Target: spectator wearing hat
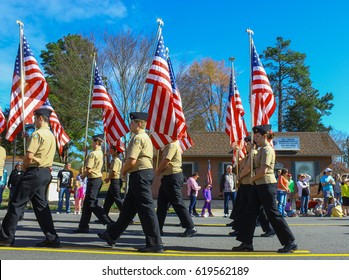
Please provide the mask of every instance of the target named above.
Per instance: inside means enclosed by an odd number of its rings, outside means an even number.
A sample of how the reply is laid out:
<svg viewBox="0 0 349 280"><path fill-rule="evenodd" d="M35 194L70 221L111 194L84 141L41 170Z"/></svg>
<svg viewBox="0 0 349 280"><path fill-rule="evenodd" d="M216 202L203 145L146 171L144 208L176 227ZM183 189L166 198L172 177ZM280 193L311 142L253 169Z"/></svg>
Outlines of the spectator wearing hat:
<svg viewBox="0 0 349 280"><path fill-rule="evenodd" d="M84 199L82 213L78 228L73 231L73 233L89 233L89 225L91 218L92 213L97 217L102 224L106 225L111 223L111 220L102 207L98 205L98 198L97 198L103 183L102 179L103 153L101 148L102 146L104 135L100 134L93 136L92 141L92 151L87 158L86 164L86 168L82 177L88 177L86 193Z"/></svg>
<svg viewBox="0 0 349 280"><path fill-rule="evenodd" d="M260 206L262 205L269 220L279 240L283 247L276 252L281 253L287 253L292 252L298 248L294 236L284 218L278 211L276 203L277 181L274 174L275 160L275 150L270 146L269 142L273 137L270 125L253 126L254 140L259 148L260 147L257 155L254 159L254 174L249 181L252 186L252 189L245 213L245 218L241 225L241 226L236 239L242 242L239 246L233 247L232 251L253 251L253 239L256 223L256 218L260 210Z"/></svg>
<svg viewBox="0 0 349 280"><path fill-rule="evenodd" d="M146 240L146 246L138 249L139 252L148 253L159 253L163 252L162 242L159 225L154 206L151 188L154 176L153 163L153 148L151 140L145 131L146 123L148 117L147 113L138 112L130 113L131 120L130 131L134 134L130 140L126 154L126 160L121 170L121 175L124 176L129 172L129 187L123 203L123 206L117 221L109 226L105 232L97 234L98 236L112 246L117 242L117 240L126 229L136 214L138 214Z"/></svg>
<svg viewBox="0 0 349 280"><path fill-rule="evenodd" d="M332 176L332 169L328 168L327 167L324 171L325 174L321 177L320 182L322 186L322 189L324 201L324 209L327 209L328 203L330 197L334 197L334 191L333 187L335 184L335 180Z"/></svg>
<svg viewBox="0 0 349 280"><path fill-rule="evenodd" d="M120 175L122 166L122 161L120 160L120 156L124 151L124 146L120 144L121 145L111 146L110 151L113 158L110 164L110 168L108 178L104 179L106 183L110 183L104 202L103 209L108 214L114 202L120 211L121 211L123 203L121 198L120 189L122 185L122 180Z"/></svg>
<svg viewBox="0 0 349 280"><path fill-rule="evenodd" d="M34 111L34 123L37 129L29 139L25 155L23 158L23 164L24 174L12 199L9 204L8 210L3 220L0 235L0 246L12 246L14 242L16 229L19 219L27 203L31 200L36 217L41 229L46 237L43 241L36 244L39 247L60 247L60 242L58 236L55 230L50 209L45 195L47 186L51 180L51 169L56 149L56 143L55 138L49 127L49 118L52 112L47 109L41 108Z"/></svg>
<svg viewBox="0 0 349 280"><path fill-rule="evenodd" d="M164 147L161 152L161 159L158 167L156 171L156 175L162 175L161 184L159 189L158 200L157 214L160 230L162 232L169 204L172 206L180 220L182 226L186 230L179 236L184 237L190 237L196 234L197 232L192 219L188 212L184 203L181 190L184 182L184 178L181 167L182 167L182 157L179 143L178 141L174 141Z"/></svg>

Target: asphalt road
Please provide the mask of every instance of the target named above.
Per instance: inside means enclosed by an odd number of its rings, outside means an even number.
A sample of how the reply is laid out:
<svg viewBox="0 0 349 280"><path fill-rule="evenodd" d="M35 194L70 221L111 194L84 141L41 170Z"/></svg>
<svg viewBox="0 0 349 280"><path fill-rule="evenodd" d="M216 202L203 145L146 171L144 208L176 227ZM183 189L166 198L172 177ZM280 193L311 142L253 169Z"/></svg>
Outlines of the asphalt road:
<svg viewBox="0 0 349 280"><path fill-rule="evenodd" d="M135 225L130 225L120 239L116 247L112 248L98 238L97 233L105 229L104 225L93 223L96 217L92 216L89 234L73 234L72 232L78 225L80 215L52 213L56 229L60 237L62 244L61 248L54 249L48 248L36 248L35 244L43 239L43 235L32 211L26 211L24 220L19 222L16 234L15 247L0 247L1 260L89 260L93 259L100 260L128 260L133 259L137 260L176 259L182 260L215 259L249 259L253 260L266 259L278 260L283 259L338 259L349 260L349 217L340 218L311 216L305 217L286 218L296 238L299 248L292 254L281 254L275 253L281 246L276 236L267 238L259 237L262 232L260 227L256 227L254 242L254 252L248 252L240 253L231 251L231 247L239 245L238 241L228 235L232 228L224 226L232 220L223 217L222 209L213 209L215 217L203 218L193 218L198 231L196 236L189 238L182 238L177 235L184 230L179 226L179 219L174 215L168 215L164 229L165 235L163 239L165 252L161 254L143 254L137 252L137 248L145 246L145 239L137 216ZM4 217L6 210L0 210L0 220ZM118 213L112 213L110 217L116 221Z"/></svg>

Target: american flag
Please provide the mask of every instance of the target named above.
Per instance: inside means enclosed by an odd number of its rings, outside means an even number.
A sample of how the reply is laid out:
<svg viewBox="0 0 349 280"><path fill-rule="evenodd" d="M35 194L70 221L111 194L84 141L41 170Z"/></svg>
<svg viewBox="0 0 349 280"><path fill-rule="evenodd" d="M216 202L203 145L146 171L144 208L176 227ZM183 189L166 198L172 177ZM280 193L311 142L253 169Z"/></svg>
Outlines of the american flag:
<svg viewBox="0 0 349 280"><path fill-rule="evenodd" d="M169 143L173 142L173 141L169 136L155 132L151 132L153 133L150 135L151 140L153 145L157 150L162 148L168 144ZM192 139L186 131L179 140L179 144L181 149L181 153L188 149L192 146L194 145L194 143Z"/></svg>
<svg viewBox="0 0 349 280"><path fill-rule="evenodd" d="M243 117L245 113L235 79L233 68L232 68L230 81L229 88L229 96L227 105L226 120L226 128L225 130L228 135L230 139L230 145L234 147L233 164L236 160L237 156L237 151L239 151L239 158L243 158L246 153L246 148L244 144L244 139L248 133L245 122Z"/></svg>
<svg viewBox="0 0 349 280"><path fill-rule="evenodd" d="M169 72L171 81L171 85L173 96L173 103L177 125L178 130L177 131L177 138L182 138L186 132L187 131L187 127L185 118L182 106L182 102L180 93L177 87L176 81L171 61L169 56L168 55L167 61L169 68Z"/></svg>
<svg viewBox="0 0 349 280"><path fill-rule="evenodd" d="M266 73L264 68L260 60L253 42L251 39L251 49L252 51L251 56L252 78L252 85L251 108L253 116L253 126L259 125L268 124L271 117L275 110L276 105L272 89L270 85L269 80Z"/></svg>
<svg viewBox="0 0 349 280"><path fill-rule="evenodd" d="M6 123L6 121L3 113L1 107L0 108L0 133L2 133L4 131Z"/></svg>
<svg viewBox="0 0 349 280"><path fill-rule="evenodd" d="M52 106L48 98L47 98L45 102L42 106L41 108L45 108L51 110L52 112L50 118L50 123L52 131L56 139L57 144L60 156L63 152L63 148L70 140L70 139L68 135L65 131L59 120L57 115Z"/></svg>
<svg viewBox="0 0 349 280"><path fill-rule="evenodd" d="M107 143L111 145L116 145L118 140L122 137L129 132L129 128L128 128L116 107L110 95L107 91L104 85L101 77L99 73L98 67L95 67L94 86L93 90L93 94L91 106L93 108L99 108L103 109L103 119L104 129L106 136Z"/></svg>
<svg viewBox="0 0 349 280"><path fill-rule="evenodd" d="M33 111L41 107L47 98L49 92L49 88L30 47L24 35L23 36L23 51L24 79L24 121L22 117L22 103L21 82L20 59L20 48L18 49L18 53L16 59L12 84L10 107L10 111L8 121L8 128L6 136L6 140L12 141L19 132L23 129L22 125L23 121L26 123L31 121L33 115Z"/></svg>
<svg viewBox="0 0 349 280"><path fill-rule="evenodd" d="M211 167L210 160L208 160L208 167L207 174L205 182L207 184L212 185L212 180Z"/></svg>
<svg viewBox="0 0 349 280"><path fill-rule="evenodd" d="M146 83L153 84L153 89L150 103L148 120L146 128L152 132L154 132L169 136L173 140L177 139L178 128L178 124L174 107L174 95L172 91L171 77L163 37L160 36L154 58L150 69L146 79ZM165 144L173 142L171 141Z"/></svg>

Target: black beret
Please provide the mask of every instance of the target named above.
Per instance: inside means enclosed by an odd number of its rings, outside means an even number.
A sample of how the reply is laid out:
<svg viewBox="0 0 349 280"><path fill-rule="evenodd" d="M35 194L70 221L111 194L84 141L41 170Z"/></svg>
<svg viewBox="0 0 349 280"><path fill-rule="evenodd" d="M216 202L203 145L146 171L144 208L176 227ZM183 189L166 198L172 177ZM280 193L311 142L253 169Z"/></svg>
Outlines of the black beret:
<svg viewBox="0 0 349 280"><path fill-rule="evenodd" d="M259 134L264 135L270 132L271 130L271 125L269 124L265 124L267 125L259 125L252 128L252 129L255 134L257 133L261 133Z"/></svg>
<svg viewBox="0 0 349 280"><path fill-rule="evenodd" d="M244 138L245 142L251 142L251 136L249 136L251 135L247 136Z"/></svg>
<svg viewBox="0 0 349 280"><path fill-rule="evenodd" d="M40 109L36 109L34 112L34 115L37 116L45 116L49 118L52 112L52 111L46 108L38 108Z"/></svg>
<svg viewBox="0 0 349 280"><path fill-rule="evenodd" d="M98 135L94 135L92 138L93 140L97 140L104 141L104 134L96 134Z"/></svg>
<svg viewBox="0 0 349 280"><path fill-rule="evenodd" d="M147 121L148 117L148 113L142 112L131 112L130 115L130 119L133 120L140 120Z"/></svg>

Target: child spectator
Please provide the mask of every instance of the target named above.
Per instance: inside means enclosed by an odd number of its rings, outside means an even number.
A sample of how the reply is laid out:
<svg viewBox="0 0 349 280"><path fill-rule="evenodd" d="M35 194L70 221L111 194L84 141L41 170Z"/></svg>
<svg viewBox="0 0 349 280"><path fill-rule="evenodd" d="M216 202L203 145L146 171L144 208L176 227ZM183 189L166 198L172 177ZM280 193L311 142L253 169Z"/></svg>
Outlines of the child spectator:
<svg viewBox="0 0 349 280"><path fill-rule="evenodd" d="M314 208L313 211L314 215L318 217L322 217L326 214L326 210L323 209L323 200L322 198L318 198L316 199L317 203Z"/></svg>
<svg viewBox="0 0 349 280"><path fill-rule="evenodd" d="M295 217L297 216L296 211L292 209L292 203L290 197L287 201L285 208L285 210L288 218L289 217Z"/></svg>
<svg viewBox="0 0 349 280"><path fill-rule="evenodd" d="M80 181L76 180L75 183L74 193L75 203L75 214L77 214L81 215L81 208L82 202L84 198L84 191L83 186L82 186Z"/></svg>
<svg viewBox="0 0 349 280"><path fill-rule="evenodd" d="M208 217L206 216L205 215L205 211L206 209L208 210L208 214L211 218L212 217L214 216L211 211L211 203L212 197L211 192L212 186L210 184L206 184L203 190L203 195L205 202L203 208L202 207L201 217Z"/></svg>

